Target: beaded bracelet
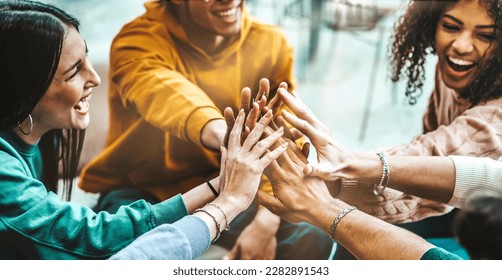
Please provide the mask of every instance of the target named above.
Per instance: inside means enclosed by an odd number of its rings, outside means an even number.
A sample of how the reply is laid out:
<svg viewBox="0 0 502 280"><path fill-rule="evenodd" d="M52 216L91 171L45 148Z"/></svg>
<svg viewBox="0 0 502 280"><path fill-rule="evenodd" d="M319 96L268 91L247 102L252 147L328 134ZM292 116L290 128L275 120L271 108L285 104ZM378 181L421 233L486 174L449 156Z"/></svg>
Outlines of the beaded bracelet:
<svg viewBox="0 0 502 280"><path fill-rule="evenodd" d="M217 197L219 196L219 194L210 182L211 181L208 181L206 182L208 186L216 198Z"/></svg>
<svg viewBox="0 0 502 280"><path fill-rule="evenodd" d="M390 170L383 152L379 152L381 153L377 153L382 163L382 173L381 178L379 183L373 185L373 193L376 197L377 196L381 195L387 186L389 182L390 178Z"/></svg>
<svg viewBox="0 0 502 280"><path fill-rule="evenodd" d="M213 206L214 207L221 211L224 217L226 224L225 232L226 231L228 231L230 229L229 224L229 220L228 220L226 212L219 206L213 203L208 203L207 205Z"/></svg>
<svg viewBox="0 0 502 280"><path fill-rule="evenodd" d="M193 213L194 214L198 212L203 212L210 216L214 221L216 225L217 231L216 229L216 234L215 238L210 242L214 243L220 236L222 231L221 229L221 225L218 218L208 211L207 209L203 208L198 208L200 209L196 209Z"/></svg>
<svg viewBox="0 0 502 280"><path fill-rule="evenodd" d="M331 225L329 233L330 238L336 241L334 235L336 228L338 224L344 216L351 212L352 211L358 209L354 206L348 206L348 207L341 211L335 219Z"/></svg>

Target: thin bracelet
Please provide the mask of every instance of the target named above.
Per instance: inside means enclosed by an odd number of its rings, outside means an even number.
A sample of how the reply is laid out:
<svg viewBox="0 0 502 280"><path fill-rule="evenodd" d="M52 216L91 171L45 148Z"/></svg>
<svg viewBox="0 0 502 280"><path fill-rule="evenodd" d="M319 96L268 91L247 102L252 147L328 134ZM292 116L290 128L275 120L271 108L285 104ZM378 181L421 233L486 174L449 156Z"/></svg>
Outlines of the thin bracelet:
<svg viewBox="0 0 502 280"><path fill-rule="evenodd" d="M358 209L354 206L348 206L348 207L341 211L335 219L331 225L329 233L331 239L335 240L334 234L335 234L336 227L343 217L352 211Z"/></svg>
<svg viewBox="0 0 502 280"><path fill-rule="evenodd" d="M379 157L383 167L382 168L382 173L381 178L378 184L374 184L373 187L373 193L376 197L377 196L381 195L387 186L389 182L390 178L390 170L383 152L377 153Z"/></svg>
<svg viewBox="0 0 502 280"><path fill-rule="evenodd" d="M221 225L218 218L208 211L207 209L203 208L198 208L200 209L196 209L193 213L194 214L198 212L203 212L210 216L214 221L217 229L215 238L210 242L213 243L220 237L222 231L221 229Z"/></svg>
<svg viewBox="0 0 502 280"><path fill-rule="evenodd" d="M219 196L219 194L210 182L211 181L208 181L206 182L210 189L216 198L217 197Z"/></svg>
<svg viewBox="0 0 502 280"><path fill-rule="evenodd" d="M213 203L209 203L206 205L209 205L214 207L221 211L224 217L226 224L225 231L228 231L230 229L229 224L229 220L228 220L226 212L219 206Z"/></svg>

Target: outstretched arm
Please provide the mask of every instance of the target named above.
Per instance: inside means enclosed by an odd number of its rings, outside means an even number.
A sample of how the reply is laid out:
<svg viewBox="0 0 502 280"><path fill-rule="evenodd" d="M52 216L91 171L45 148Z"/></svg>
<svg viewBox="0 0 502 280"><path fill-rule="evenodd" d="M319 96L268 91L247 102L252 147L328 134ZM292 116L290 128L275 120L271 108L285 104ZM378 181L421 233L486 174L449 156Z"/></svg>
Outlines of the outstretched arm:
<svg viewBox="0 0 502 280"><path fill-rule="evenodd" d="M309 164L305 167L304 174L312 176L318 176L325 180L334 181L340 179L348 179L371 184L378 184L381 178L383 165L378 155L372 153L355 151L348 149L339 143L301 100L297 95L281 92L280 95L283 101L296 115L283 111L284 119L310 139L318 154L318 162ZM455 186L455 167L451 159L446 157L433 157L387 156L386 161L391 170L389 186L405 193L445 203L449 202L452 197Z"/></svg>
<svg viewBox="0 0 502 280"><path fill-rule="evenodd" d="M363 259L419 259L433 246L420 237L412 233L357 210L352 211L345 215L338 223L333 233L331 229L333 222L349 205L331 196L323 180L317 177L304 176L303 171L306 165L306 161L298 151L294 151L295 145L290 143L288 150L284 153L265 170L265 174L271 180L274 192L273 196L260 191L258 197L259 203L265 206L274 213L291 222L307 222L323 230L358 258Z"/></svg>

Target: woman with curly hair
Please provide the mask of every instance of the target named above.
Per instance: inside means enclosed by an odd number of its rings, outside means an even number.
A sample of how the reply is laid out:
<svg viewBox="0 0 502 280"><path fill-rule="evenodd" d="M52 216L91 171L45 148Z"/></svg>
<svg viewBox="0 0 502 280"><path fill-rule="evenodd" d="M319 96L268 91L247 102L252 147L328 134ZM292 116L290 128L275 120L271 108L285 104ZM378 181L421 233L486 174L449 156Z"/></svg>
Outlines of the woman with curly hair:
<svg viewBox="0 0 502 280"><path fill-rule="evenodd" d="M407 78L406 96L413 105L422 92L424 77L424 63L429 54L437 55L438 59L436 68L434 89L430 97L428 108L423 118L423 134L416 137L409 143L388 149L384 152L389 155L441 156L456 155L484 157L498 159L502 153L502 47L502 0L482 0L432 1L415 0L410 2L405 12L396 24L394 39L392 46L392 79L395 83L403 77ZM426 238L435 237L451 237L451 220L453 216L451 207L397 191L388 189L381 193L374 191L374 186L351 180L341 180L338 197L366 212L389 222L398 224ZM337 254L336 258L345 258L342 248Z"/></svg>

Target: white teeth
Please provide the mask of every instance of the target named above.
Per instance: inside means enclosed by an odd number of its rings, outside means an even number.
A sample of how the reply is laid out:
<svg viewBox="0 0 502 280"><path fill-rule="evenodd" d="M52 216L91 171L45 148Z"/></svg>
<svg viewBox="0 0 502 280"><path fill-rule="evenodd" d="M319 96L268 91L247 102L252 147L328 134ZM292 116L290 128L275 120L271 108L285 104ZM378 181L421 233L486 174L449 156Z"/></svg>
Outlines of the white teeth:
<svg viewBox="0 0 502 280"><path fill-rule="evenodd" d="M81 98L78 103L75 107L77 109L82 112L87 112L89 108L89 101L91 97L91 95L88 95L88 96Z"/></svg>
<svg viewBox="0 0 502 280"><path fill-rule="evenodd" d="M227 17L234 16L237 11L237 10L235 7L226 11L217 12L217 15L221 17Z"/></svg>
<svg viewBox="0 0 502 280"><path fill-rule="evenodd" d="M463 60L451 57L449 57L449 60L455 64L463 66L469 66L473 64L474 64L474 62L468 61Z"/></svg>

